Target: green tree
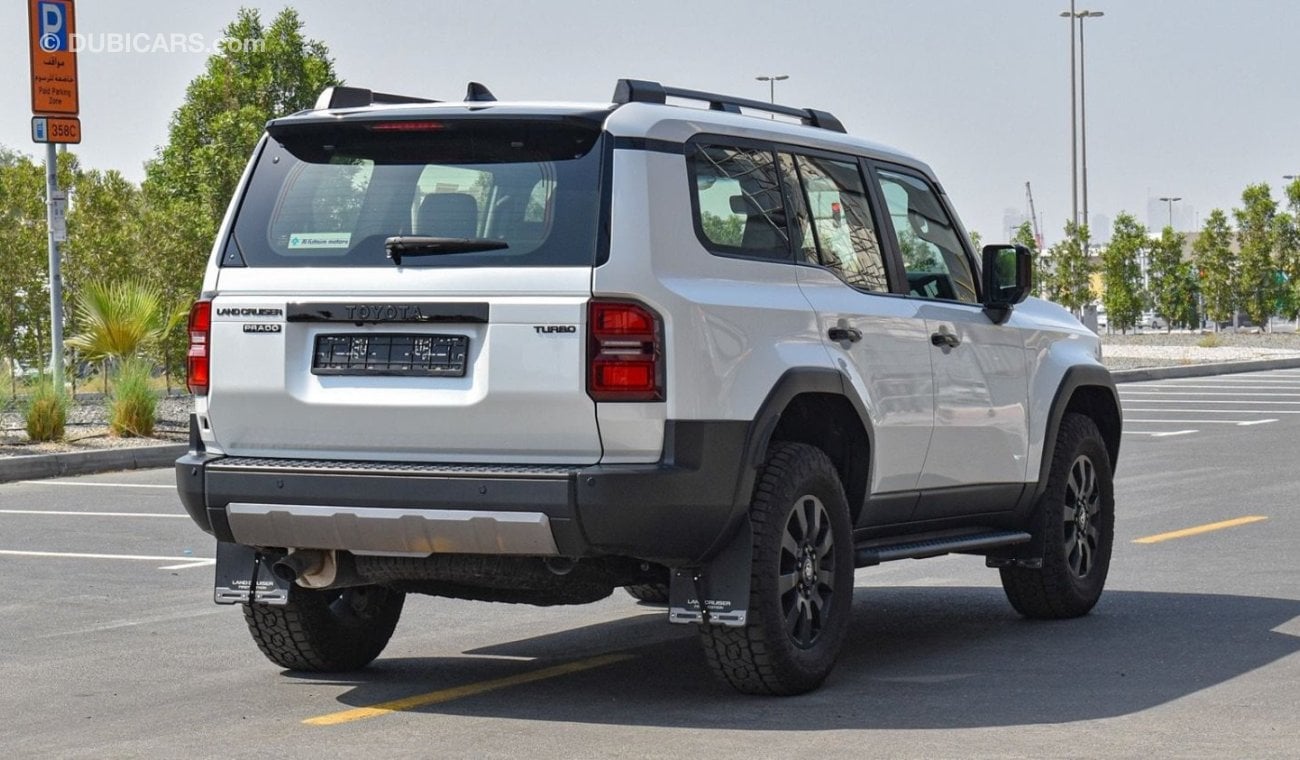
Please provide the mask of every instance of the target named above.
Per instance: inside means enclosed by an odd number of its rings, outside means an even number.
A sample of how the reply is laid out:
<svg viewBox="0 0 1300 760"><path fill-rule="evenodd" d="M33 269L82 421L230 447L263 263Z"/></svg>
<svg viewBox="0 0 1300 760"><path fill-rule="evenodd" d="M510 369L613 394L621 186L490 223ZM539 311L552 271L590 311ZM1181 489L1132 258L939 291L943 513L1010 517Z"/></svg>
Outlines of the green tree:
<svg viewBox="0 0 1300 760"><path fill-rule="evenodd" d="M1204 297L1204 307L1207 316L1216 323L1232 320L1241 302L1240 278L1237 259L1231 250L1232 233L1225 213L1219 209L1213 209L1193 246L1193 259L1200 276L1200 289Z"/></svg>
<svg viewBox="0 0 1300 760"><path fill-rule="evenodd" d="M1089 235L1088 226L1067 222L1065 229L1066 239L1050 248L1050 256L1055 267L1047 297L1051 300L1072 311L1077 315L1088 305L1093 302L1095 296L1091 286L1091 276L1094 270L1088 251Z"/></svg>
<svg viewBox="0 0 1300 760"><path fill-rule="evenodd" d="M29 368L39 368L48 364L50 327L49 313L47 239L44 166L27 156L5 150L0 159L0 353L7 358L12 393L15 389L13 372L18 362ZM59 160L59 185L67 188L75 160L71 154L63 154Z"/></svg>
<svg viewBox="0 0 1300 760"><path fill-rule="evenodd" d="M982 241L982 235L977 231L971 230L968 235L972 248L976 252L977 257L981 257Z"/></svg>
<svg viewBox="0 0 1300 760"><path fill-rule="evenodd" d="M1167 332L1176 324L1191 327L1197 323L1197 283L1192 264L1183 258L1183 239L1171 226L1166 226L1159 239L1151 244L1149 256L1149 293L1154 310L1165 321Z"/></svg>
<svg viewBox="0 0 1300 760"><path fill-rule="evenodd" d="M1125 332L1135 326L1144 308L1145 301L1140 260L1148 248L1148 236L1146 228L1128 213L1121 213L1114 221L1111 240L1101 256L1101 272L1104 291L1102 298L1110 328Z"/></svg>
<svg viewBox="0 0 1300 760"><path fill-rule="evenodd" d="M200 288L204 267L220 223L250 155L268 120L310 107L324 88L341 83L324 43L303 36L302 23L297 11L287 7L267 26L256 9L242 9L223 35L246 43L215 54L207 60L204 72L189 83L184 101L171 118L168 142L146 167L141 225L151 253L145 270L150 280L161 285L164 311L171 313L187 307ZM183 328L172 329L164 343L167 368L175 372L183 361L185 340Z"/></svg>
<svg viewBox="0 0 1300 760"><path fill-rule="evenodd" d="M1037 241L1034 235L1031 222L1025 221L1016 229L1011 242L1025 247L1030 251L1033 264L1033 292L1038 295L1042 295L1048 291L1048 281L1049 273L1043 253L1039 250Z"/></svg>
<svg viewBox="0 0 1300 760"><path fill-rule="evenodd" d="M184 102L171 118L168 143L147 167L146 189L199 203L207 226L214 230L223 215L250 154L268 120L310 107L323 88L340 83L324 43L303 37L301 21L296 11L287 7L268 26L263 23L258 11L244 8L224 32L224 37L245 42L209 57L204 72L189 84Z"/></svg>
<svg viewBox="0 0 1300 760"><path fill-rule="evenodd" d="M1278 213L1275 219L1274 232L1278 266L1285 280L1279 300L1282 307L1281 311L1289 319L1300 319L1300 179L1296 179L1283 190L1287 199L1288 211Z"/></svg>
<svg viewBox="0 0 1300 760"><path fill-rule="evenodd" d="M1277 257L1277 264L1282 277L1278 298L1279 312L1289 319L1296 319L1300 312L1300 227L1295 216L1287 212L1280 212L1274 219L1274 238Z"/></svg>
<svg viewBox="0 0 1300 760"><path fill-rule="evenodd" d="M1247 186L1242 195L1243 208L1232 211L1237 223L1237 238L1240 254L1240 283L1242 303L1249 317L1255 324L1267 327L1270 317L1275 313L1280 292L1277 276L1278 268L1274 259L1277 205L1266 182Z"/></svg>

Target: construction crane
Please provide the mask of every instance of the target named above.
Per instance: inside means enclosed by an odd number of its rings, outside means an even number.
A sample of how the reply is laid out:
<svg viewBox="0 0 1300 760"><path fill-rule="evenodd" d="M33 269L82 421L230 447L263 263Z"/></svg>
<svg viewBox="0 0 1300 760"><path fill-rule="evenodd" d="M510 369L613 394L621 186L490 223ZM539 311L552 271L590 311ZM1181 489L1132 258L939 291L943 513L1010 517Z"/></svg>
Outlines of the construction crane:
<svg viewBox="0 0 1300 760"><path fill-rule="evenodd" d="M1026 195L1036 248L1041 251L1043 248L1043 238L1039 227L1039 223L1032 194L1030 181L1026 181Z"/></svg>

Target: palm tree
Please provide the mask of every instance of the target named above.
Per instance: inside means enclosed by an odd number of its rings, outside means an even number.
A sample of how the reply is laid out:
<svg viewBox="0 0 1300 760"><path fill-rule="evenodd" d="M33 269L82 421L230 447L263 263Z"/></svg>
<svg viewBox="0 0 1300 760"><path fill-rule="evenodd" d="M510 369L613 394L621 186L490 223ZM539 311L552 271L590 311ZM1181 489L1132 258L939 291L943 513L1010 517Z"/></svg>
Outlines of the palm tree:
<svg viewBox="0 0 1300 760"><path fill-rule="evenodd" d="M80 331L67 341L68 345L78 350L86 360L100 362L106 391L108 364L143 355L153 348L162 338L170 321L163 310L161 292L157 287L139 280L129 279L110 283L90 283L77 295L75 309Z"/></svg>

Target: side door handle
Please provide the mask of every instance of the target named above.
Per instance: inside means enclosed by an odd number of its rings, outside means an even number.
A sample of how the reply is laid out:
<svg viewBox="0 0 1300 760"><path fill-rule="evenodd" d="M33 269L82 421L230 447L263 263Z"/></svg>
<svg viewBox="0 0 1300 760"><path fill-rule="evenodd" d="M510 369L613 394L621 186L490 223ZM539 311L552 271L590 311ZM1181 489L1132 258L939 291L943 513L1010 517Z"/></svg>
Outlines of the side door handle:
<svg viewBox="0 0 1300 760"><path fill-rule="evenodd" d="M960 345L961 340L956 334L949 332L946 328L942 328L937 332L931 334L931 344L937 347L954 348Z"/></svg>
<svg viewBox="0 0 1300 760"><path fill-rule="evenodd" d="M832 341L854 343L860 341L863 336L860 330L852 327L842 326L837 326L828 329L828 336Z"/></svg>

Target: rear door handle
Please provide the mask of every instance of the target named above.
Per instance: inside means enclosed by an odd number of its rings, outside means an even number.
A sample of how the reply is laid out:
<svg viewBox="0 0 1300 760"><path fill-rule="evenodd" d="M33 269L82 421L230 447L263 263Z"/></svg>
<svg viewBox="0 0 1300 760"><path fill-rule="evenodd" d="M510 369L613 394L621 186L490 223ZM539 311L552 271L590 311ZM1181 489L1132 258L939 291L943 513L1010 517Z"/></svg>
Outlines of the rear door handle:
<svg viewBox="0 0 1300 760"><path fill-rule="evenodd" d="M955 334L944 329L939 330L931 335L931 344L937 347L956 348L961 342L960 338Z"/></svg>
<svg viewBox="0 0 1300 760"><path fill-rule="evenodd" d="M861 331L853 327L838 326L828 329L828 336L832 341L839 342L847 342L852 343L860 341L863 337Z"/></svg>

